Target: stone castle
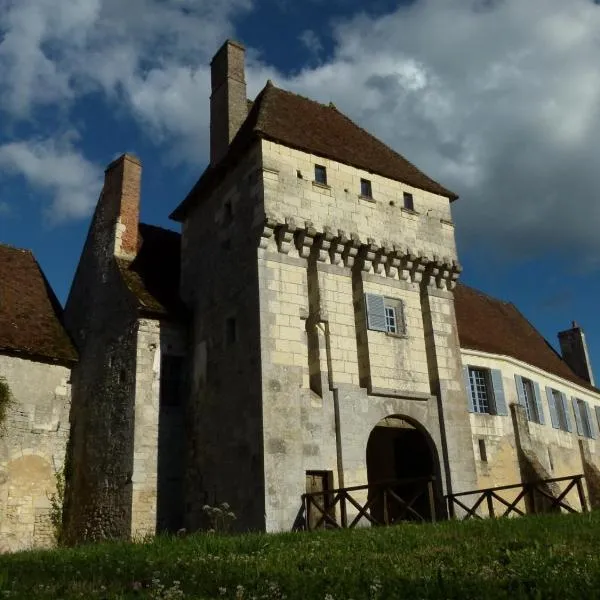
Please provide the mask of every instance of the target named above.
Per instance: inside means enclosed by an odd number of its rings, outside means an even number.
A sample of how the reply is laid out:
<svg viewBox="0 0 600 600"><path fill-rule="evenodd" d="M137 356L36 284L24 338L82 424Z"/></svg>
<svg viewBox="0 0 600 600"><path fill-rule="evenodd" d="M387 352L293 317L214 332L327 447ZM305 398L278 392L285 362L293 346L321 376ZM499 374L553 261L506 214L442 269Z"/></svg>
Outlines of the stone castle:
<svg viewBox="0 0 600 600"><path fill-rule="evenodd" d="M51 543L49 496L55 491L56 472L65 472L64 533L67 542L130 537L204 527L203 505L226 501L233 507L238 530L289 531L295 524L303 493L415 477L433 477L439 512L444 512L444 495L540 478L585 474L587 500L593 507L600 501L599 466L600 389L595 388L583 332L577 325L559 334L560 356L514 306L457 283L460 274L451 209L457 197L337 110L267 84L253 102L247 99L243 47L228 40L212 60L210 165L170 217L181 224L181 234L139 222L141 162L126 154L109 165L64 312L30 252L0 245L0 371L14 395L0 441L0 549L12 550Z"/></svg>

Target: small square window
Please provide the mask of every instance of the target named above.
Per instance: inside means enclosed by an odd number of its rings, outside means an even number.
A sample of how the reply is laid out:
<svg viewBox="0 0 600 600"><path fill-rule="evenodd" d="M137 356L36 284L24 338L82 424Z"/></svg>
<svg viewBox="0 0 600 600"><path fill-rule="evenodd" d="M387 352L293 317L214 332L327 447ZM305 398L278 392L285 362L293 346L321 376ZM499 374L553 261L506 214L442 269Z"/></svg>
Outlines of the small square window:
<svg viewBox="0 0 600 600"><path fill-rule="evenodd" d="M321 165L315 165L315 182L323 185L327 185L327 176L326 167Z"/></svg>
<svg viewBox="0 0 600 600"><path fill-rule="evenodd" d="M403 197L404 204L404 208L408 210L414 211L414 202L412 193L404 192Z"/></svg>
<svg viewBox="0 0 600 600"><path fill-rule="evenodd" d="M371 181L366 179L362 179L360 180L361 190L361 196L369 198L372 198L372 190Z"/></svg>

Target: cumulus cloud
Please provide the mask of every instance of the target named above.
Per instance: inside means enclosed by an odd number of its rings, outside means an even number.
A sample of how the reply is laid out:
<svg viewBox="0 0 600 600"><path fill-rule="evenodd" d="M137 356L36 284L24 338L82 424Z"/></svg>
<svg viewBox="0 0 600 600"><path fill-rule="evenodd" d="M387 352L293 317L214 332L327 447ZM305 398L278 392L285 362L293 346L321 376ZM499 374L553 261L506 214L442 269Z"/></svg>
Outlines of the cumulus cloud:
<svg viewBox="0 0 600 600"><path fill-rule="evenodd" d="M600 40L600 6L591 0L417 0L386 15L372 16L363 13L335 21L331 31L333 52L291 76L276 71L256 49L248 48L248 96L256 95L268 76L278 84L325 102L330 101L462 197L453 205L461 249L477 246L494 248L497 255L531 256L551 252L600 258L600 204L595 200L596 175L600 170L600 73L596 66ZM201 167L208 153L209 60L225 36L236 36L231 22L251 8L251 0L81 0L75 4L57 0L0 0L0 117L30 120L40 106L67 107L89 92L100 93L105 101L142 123L146 134L173 157ZM299 33L305 44L317 49L325 34ZM38 149L31 156L40 156L49 143L26 143L21 147Z"/></svg>
<svg viewBox="0 0 600 600"><path fill-rule="evenodd" d="M52 199L50 207L46 209L51 222L59 222L88 215L97 199L101 186L102 170L88 161L73 147L68 136L61 138L11 142L0 146L0 170L23 177L31 188L36 190ZM11 210L6 204L0 204L0 213Z"/></svg>
<svg viewBox="0 0 600 600"><path fill-rule="evenodd" d="M461 196L454 211L463 248L477 244L493 246L499 254L532 257L539 253L576 253L600 264L600 204L595 197L597 174L600 169L600 75L597 68L600 22L600 6L590 0L499 0L491 3L480 0L419 0L386 16L372 17L363 14L338 22L334 30L335 50L332 57L318 68L309 68L282 83L312 97L335 102L337 106Z"/></svg>

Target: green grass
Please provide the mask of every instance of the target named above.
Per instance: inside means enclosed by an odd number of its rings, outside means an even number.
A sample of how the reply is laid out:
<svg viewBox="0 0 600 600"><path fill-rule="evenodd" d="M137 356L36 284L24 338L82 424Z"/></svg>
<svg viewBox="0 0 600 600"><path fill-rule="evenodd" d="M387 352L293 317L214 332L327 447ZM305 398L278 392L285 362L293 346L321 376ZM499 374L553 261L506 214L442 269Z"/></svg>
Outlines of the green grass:
<svg viewBox="0 0 600 600"><path fill-rule="evenodd" d="M396 526L391 528L270 535L251 534L238 536L195 535L184 538L159 538L148 544L111 543L42 552L36 551L0 556L0 597L38 599L165 598L324 599L435 598L444 599L495 598L575 599L600 597L600 513L584 515L529 517L507 520Z"/></svg>

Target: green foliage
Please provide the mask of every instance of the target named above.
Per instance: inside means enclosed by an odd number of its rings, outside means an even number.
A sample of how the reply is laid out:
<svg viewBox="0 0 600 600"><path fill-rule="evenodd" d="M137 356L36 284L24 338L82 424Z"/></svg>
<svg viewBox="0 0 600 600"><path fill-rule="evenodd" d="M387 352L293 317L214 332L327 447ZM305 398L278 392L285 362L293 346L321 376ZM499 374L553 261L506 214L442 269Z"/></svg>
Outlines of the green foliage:
<svg viewBox="0 0 600 600"><path fill-rule="evenodd" d="M0 377L0 427L3 427L5 424L8 411L10 406L13 404L14 400L9 385L4 377Z"/></svg>
<svg viewBox="0 0 600 600"><path fill-rule="evenodd" d="M61 545L63 541L63 512L65 493L65 477L64 470L61 469L55 473L55 478L56 492L52 493L49 497L51 505L50 514L50 518L52 525L56 544Z"/></svg>
<svg viewBox="0 0 600 600"><path fill-rule="evenodd" d="M258 600L317 600L452 599L561 599L598 598L600 587L600 513L581 515L554 515L469 522L450 522L428 525L404 524L388 528L277 534L160 536L149 544L111 543L0 556L0 598L73 599L142 598Z"/></svg>

